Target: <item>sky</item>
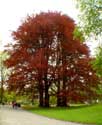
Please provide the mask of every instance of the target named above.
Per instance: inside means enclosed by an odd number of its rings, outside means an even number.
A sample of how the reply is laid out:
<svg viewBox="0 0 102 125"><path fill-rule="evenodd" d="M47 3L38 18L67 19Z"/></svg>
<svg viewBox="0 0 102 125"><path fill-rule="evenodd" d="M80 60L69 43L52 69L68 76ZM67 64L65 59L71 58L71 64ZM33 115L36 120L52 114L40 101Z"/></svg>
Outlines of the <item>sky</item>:
<svg viewBox="0 0 102 125"><path fill-rule="evenodd" d="M28 14L30 15L34 13L34 14L42 12L55 11L61 12L68 15L73 18L73 19L77 21L77 17L78 13L77 9L75 7L75 1L73 0L0 0L0 43L0 50L4 49L3 48L2 46L3 46L12 41L13 41L11 35L12 31L15 31L20 25L22 20L24 20Z"/></svg>
<svg viewBox="0 0 102 125"><path fill-rule="evenodd" d="M62 13L66 14L75 20L76 24L78 21L78 12L79 12L76 8L75 0L0 0L0 50L1 52L4 48L3 46L13 41L11 35L12 31L16 31L19 26L21 25L21 21L25 19L28 14L30 15L33 14L39 13L43 11L43 12L54 11L62 12ZM93 49L94 46L91 45L91 49ZM89 45L90 47L90 42Z"/></svg>

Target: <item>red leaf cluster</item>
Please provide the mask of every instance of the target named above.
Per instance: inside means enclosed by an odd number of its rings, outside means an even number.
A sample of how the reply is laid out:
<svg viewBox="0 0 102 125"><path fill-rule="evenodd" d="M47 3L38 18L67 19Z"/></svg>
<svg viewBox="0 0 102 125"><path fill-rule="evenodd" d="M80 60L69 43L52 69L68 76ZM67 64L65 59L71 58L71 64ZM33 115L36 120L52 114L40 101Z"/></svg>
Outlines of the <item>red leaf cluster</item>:
<svg viewBox="0 0 102 125"><path fill-rule="evenodd" d="M16 42L17 43L13 45L10 58L6 61L6 65L10 68L12 69L12 73L8 80L9 86L10 87L14 86L14 88L21 91L21 89L25 91L25 88L29 89L33 85L37 84L38 88L38 92L40 96L40 105L43 106L49 106L49 95L55 90L56 95L58 100L58 105L62 105L62 101L65 106L67 102L68 101L72 100L77 101L85 101L85 99L87 99L89 95L91 95L89 98L95 95L95 91L94 91L98 85L97 84L97 78L89 62L90 62L89 51L88 47L84 44L77 40L73 39L73 32L75 28L75 24L73 20L69 17L60 13L56 12L49 12L47 13L41 13L37 15L28 16L26 19L16 31L11 34Z"/></svg>

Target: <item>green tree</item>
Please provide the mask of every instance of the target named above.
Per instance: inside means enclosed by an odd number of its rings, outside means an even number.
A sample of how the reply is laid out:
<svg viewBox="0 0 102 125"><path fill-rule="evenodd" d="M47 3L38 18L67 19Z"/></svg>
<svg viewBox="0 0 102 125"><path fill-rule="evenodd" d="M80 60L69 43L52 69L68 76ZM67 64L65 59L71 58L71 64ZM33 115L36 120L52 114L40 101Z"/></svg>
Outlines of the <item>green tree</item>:
<svg viewBox="0 0 102 125"><path fill-rule="evenodd" d="M3 101L4 87L5 82L7 74L8 74L8 70L6 68L3 63L8 57L8 54L5 52L0 52L0 79L1 77L0 84L0 91L1 89L0 94L0 103L4 102Z"/></svg>
<svg viewBox="0 0 102 125"><path fill-rule="evenodd" d="M95 57L96 59L92 62L93 64L94 69L98 70L97 71L98 76L102 77L102 46L101 42L102 34L102 0L77 0L77 7L78 7L80 11L79 18L79 25L77 29L76 27L75 33L76 37L79 37L80 39L82 32L87 40L87 38L92 39L93 39L93 42L95 39L98 44L98 48L97 46L95 53Z"/></svg>
<svg viewBox="0 0 102 125"><path fill-rule="evenodd" d="M84 36L87 38L91 37L89 36L97 38L101 36L102 34L102 0L77 0L77 6L80 11L78 12L80 12L79 17L79 25L78 29L75 30L79 32L75 33L77 34L78 37L79 35L79 34L83 32Z"/></svg>
<svg viewBox="0 0 102 125"><path fill-rule="evenodd" d="M97 74L100 78L102 75L102 47L100 46L98 46L96 50L96 59L92 62L93 66L94 69L97 70Z"/></svg>

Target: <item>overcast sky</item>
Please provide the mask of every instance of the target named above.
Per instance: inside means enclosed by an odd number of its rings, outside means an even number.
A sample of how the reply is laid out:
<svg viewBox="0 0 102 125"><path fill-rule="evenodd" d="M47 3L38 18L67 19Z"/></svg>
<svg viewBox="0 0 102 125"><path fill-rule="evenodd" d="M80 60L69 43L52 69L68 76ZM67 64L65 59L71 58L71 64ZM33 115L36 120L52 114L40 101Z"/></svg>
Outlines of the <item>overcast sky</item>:
<svg viewBox="0 0 102 125"><path fill-rule="evenodd" d="M28 15L26 14L38 13L42 11L47 12L48 10L53 11L59 11L68 15L74 19L75 20L77 20L77 16L78 12L75 7L75 1L73 0L0 0L0 41L2 41L2 45L6 44L8 42L12 41L11 32L17 29L19 26L21 22L21 20L22 20Z"/></svg>
<svg viewBox="0 0 102 125"><path fill-rule="evenodd" d="M28 13L30 15L34 13L36 13L34 14L41 12L41 11L46 12L49 10L52 11L58 11L63 13L66 14L71 17L77 22L78 18L78 11L75 6L75 0L0 0L0 41L2 41L2 46L0 42L0 50L2 50L4 45L12 41L11 32L15 30L20 26L21 22L21 20L24 20ZM90 43L89 44L91 51L97 45Z"/></svg>

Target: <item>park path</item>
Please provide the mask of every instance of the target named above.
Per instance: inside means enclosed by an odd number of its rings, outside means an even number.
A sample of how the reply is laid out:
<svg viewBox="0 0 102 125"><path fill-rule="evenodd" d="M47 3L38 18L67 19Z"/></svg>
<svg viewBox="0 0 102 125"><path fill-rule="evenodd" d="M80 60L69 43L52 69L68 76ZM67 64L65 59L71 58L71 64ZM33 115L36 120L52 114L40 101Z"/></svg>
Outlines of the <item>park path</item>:
<svg viewBox="0 0 102 125"><path fill-rule="evenodd" d="M21 109L12 109L12 107L8 106L10 107L6 106L1 106L0 109L0 125L83 125L81 124L74 123L68 122L66 122L58 120L47 118L39 115L33 114L29 112L25 111Z"/></svg>

